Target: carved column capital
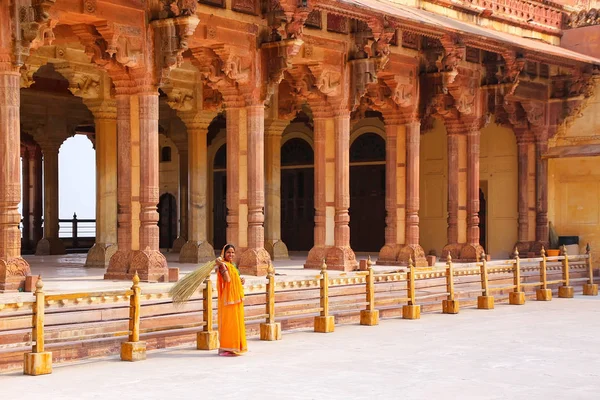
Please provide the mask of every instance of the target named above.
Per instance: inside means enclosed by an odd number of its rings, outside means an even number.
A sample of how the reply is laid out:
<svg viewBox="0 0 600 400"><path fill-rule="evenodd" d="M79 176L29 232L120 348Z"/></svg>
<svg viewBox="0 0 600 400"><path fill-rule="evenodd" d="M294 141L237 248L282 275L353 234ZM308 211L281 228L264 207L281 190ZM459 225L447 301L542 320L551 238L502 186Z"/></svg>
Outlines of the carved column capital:
<svg viewBox="0 0 600 400"><path fill-rule="evenodd" d="M207 132L208 128L218 113L213 112L179 112L178 115L185 124L188 131L188 134L192 134L196 132Z"/></svg>
<svg viewBox="0 0 600 400"><path fill-rule="evenodd" d="M84 103L93 115L96 120L116 120L117 116L117 104L116 100L112 99L107 99L103 100L84 100Z"/></svg>
<svg viewBox="0 0 600 400"><path fill-rule="evenodd" d="M265 137L269 137L276 136L281 137L284 131L289 124L289 120L275 119L265 120Z"/></svg>

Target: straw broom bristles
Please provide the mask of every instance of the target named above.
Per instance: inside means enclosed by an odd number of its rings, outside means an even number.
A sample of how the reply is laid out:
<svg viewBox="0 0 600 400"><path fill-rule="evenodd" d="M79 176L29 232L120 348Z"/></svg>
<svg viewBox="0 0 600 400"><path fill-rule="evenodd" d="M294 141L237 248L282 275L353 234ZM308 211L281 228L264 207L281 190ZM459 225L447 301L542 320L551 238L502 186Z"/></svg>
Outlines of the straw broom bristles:
<svg viewBox="0 0 600 400"><path fill-rule="evenodd" d="M173 303L180 305L188 300L196 291L204 281L208 278L215 267L216 263L215 260L211 260L201 266L180 280L169 290L169 294L172 298Z"/></svg>

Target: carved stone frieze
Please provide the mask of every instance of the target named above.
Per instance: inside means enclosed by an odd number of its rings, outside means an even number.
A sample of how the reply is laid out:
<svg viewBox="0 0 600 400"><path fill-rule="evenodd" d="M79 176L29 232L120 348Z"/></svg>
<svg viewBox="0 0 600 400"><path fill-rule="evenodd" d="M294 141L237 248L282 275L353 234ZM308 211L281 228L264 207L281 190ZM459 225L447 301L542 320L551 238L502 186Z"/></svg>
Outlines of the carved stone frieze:
<svg viewBox="0 0 600 400"><path fill-rule="evenodd" d="M195 97L194 99L195 92L193 88L176 86L168 88L164 87L162 89L167 95L167 102L172 109L179 111L190 111L194 109L195 101Z"/></svg>
<svg viewBox="0 0 600 400"><path fill-rule="evenodd" d="M316 64L310 65L308 67L315 78L315 86L321 93L327 96L334 97L340 96L342 93L342 75L338 68L332 66L321 64Z"/></svg>
<svg viewBox="0 0 600 400"><path fill-rule="evenodd" d="M15 4L18 14L18 18L13 25L13 46L14 56L13 63L18 66L22 66L31 49L35 49L45 45L51 45L54 39L53 29L56 25L58 21L50 18L49 10L55 4L56 0L31 0ZM8 5L3 6L8 8Z"/></svg>
<svg viewBox="0 0 600 400"><path fill-rule="evenodd" d="M138 67L142 64L143 60L144 41L145 33L141 27L137 26L120 24L112 22L102 22L95 25L97 30L107 43L106 52L120 64L125 67L134 68Z"/></svg>
<svg viewBox="0 0 600 400"><path fill-rule="evenodd" d="M195 15L197 4L197 0L160 0L160 5L159 18L164 19L183 16L191 16Z"/></svg>

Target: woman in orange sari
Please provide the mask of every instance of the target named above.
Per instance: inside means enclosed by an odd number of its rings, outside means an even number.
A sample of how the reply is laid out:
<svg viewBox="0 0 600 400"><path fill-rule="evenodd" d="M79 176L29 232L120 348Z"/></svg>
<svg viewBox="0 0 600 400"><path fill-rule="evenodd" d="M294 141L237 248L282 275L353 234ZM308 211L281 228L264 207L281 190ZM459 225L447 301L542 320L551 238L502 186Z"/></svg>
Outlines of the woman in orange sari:
<svg viewBox="0 0 600 400"><path fill-rule="evenodd" d="M243 286L244 282L244 278L240 277L239 271L233 262L235 255L235 247L230 244L226 244L223 249L221 255L216 261L217 266L218 310L219 355L228 356L234 356L244 354L247 350L247 344L246 340L243 302L244 294Z"/></svg>

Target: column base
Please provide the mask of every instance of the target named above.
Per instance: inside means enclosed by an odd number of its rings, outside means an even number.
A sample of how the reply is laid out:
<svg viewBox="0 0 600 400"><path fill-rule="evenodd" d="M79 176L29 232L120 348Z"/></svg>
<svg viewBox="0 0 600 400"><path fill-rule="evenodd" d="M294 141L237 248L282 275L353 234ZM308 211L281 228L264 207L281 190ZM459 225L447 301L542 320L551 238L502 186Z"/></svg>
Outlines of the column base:
<svg viewBox="0 0 600 400"><path fill-rule="evenodd" d="M460 309L460 304L458 300L443 300L442 305L442 309L444 314L458 314Z"/></svg>
<svg viewBox="0 0 600 400"><path fill-rule="evenodd" d="M38 243L36 247L36 251L35 256L53 255L61 255L66 254L66 250L63 242L58 238L42 238Z"/></svg>
<svg viewBox="0 0 600 400"><path fill-rule="evenodd" d="M529 242L516 242L515 247L519 252L520 257L523 258L527 257L527 254L530 252L533 245L533 242L527 241ZM512 253L511 257L515 255L513 254Z"/></svg>
<svg viewBox="0 0 600 400"><path fill-rule="evenodd" d="M583 287L583 295L592 296L597 296L598 294L598 284L584 284Z"/></svg>
<svg viewBox="0 0 600 400"><path fill-rule="evenodd" d="M215 259L215 254L214 249L211 244L206 241L190 241L185 242L179 253L179 263L191 263L198 264L196 263L206 262Z"/></svg>
<svg viewBox="0 0 600 400"><path fill-rule="evenodd" d="M128 361L132 362L141 361L146 359L146 341L139 341L137 342L125 342L121 344L121 361Z"/></svg>
<svg viewBox="0 0 600 400"><path fill-rule="evenodd" d="M134 251L130 250L119 250L111 257L108 269L104 276L104 280L131 280L136 273L136 271L141 281L146 282L167 282L169 274L166 259L163 254L156 250L147 249L143 251L138 250Z"/></svg>
<svg viewBox="0 0 600 400"><path fill-rule="evenodd" d="M327 267L329 270L348 271L355 271L358 267L358 263L356 260L355 253L349 246L337 247L334 246L328 249L326 259Z"/></svg>
<svg viewBox="0 0 600 400"><path fill-rule="evenodd" d="M378 256L378 260L376 262L377 265L385 265L396 266L400 265L398 258L398 254L400 250L400 245L395 244L393 245L384 245L381 249Z"/></svg>
<svg viewBox="0 0 600 400"><path fill-rule="evenodd" d="M216 350L219 346L218 335L218 331L210 331L208 332L205 331L197 333L197 350Z"/></svg>
<svg viewBox="0 0 600 400"><path fill-rule="evenodd" d="M560 286L558 289L558 297L561 298L573 298L574 296L574 288L571 286Z"/></svg>
<svg viewBox="0 0 600 400"><path fill-rule="evenodd" d="M379 310L361 310L360 313L360 325L373 326L378 325L379 323Z"/></svg>
<svg viewBox="0 0 600 400"><path fill-rule="evenodd" d="M289 255L287 246L285 244L282 240L266 240L265 243L265 248L269 254L272 260L285 260L289 259Z"/></svg>
<svg viewBox="0 0 600 400"><path fill-rule="evenodd" d="M314 246L309 252L306 262L304 265L304 269L316 269L320 270L324 259L326 259L328 247L324 246Z"/></svg>
<svg viewBox="0 0 600 400"><path fill-rule="evenodd" d="M551 301L552 299L552 293L551 289L537 289L536 292L536 300L539 301Z"/></svg>
<svg viewBox="0 0 600 400"><path fill-rule="evenodd" d="M525 293L523 292L510 292L509 295L509 304L514 305L521 305L525 304Z"/></svg>
<svg viewBox="0 0 600 400"><path fill-rule="evenodd" d="M405 319L420 319L420 312L421 310L420 305L404 305L402 308L402 318Z"/></svg>
<svg viewBox="0 0 600 400"><path fill-rule="evenodd" d="M415 267L422 268L429 267L427 260L426 260L423 248L419 245L406 245L400 248L398 255L398 260L401 265L408 265L409 261L409 258L412 258Z"/></svg>
<svg viewBox="0 0 600 400"><path fill-rule="evenodd" d="M180 252L183 247L187 242L187 241L184 237L180 236L178 237L177 237L173 243L172 247L170 251L172 253L180 253Z"/></svg>
<svg viewBox="0 0 600 400"><path fill-rule="evenodd" d="M24 354L24 358L23 373L26 375L30 375L35 376L39 375L52 374L52 352L41 352L39 353L28 353Z"/></svg>
<svg viewBox="0 0 600 400"><path fill-rule="evenodd" d="M479 260L484 250L482 246L478 244L467 244L462 247L459 258L464 262L475 262Z"/></svg>
<svg viewBox="0 0 600 400"><path fill-rule="evenodd" d="M549 242L545 241L537 241L532 243L530 248L530 252L534 252L536 255L540 255L542 247L546 250L550 249L549 248Z"/></svg>
<svg viewBox="0 0 600 400"><path fill-rule="evenodd" d="M477 308L480 309L494 309L495 304L494 297L492 296L478 296L477 299Z"/></svg>
<svg viewBox="0 0 600 400"><path fill-rule="evenodd" d="M17 291L20 289L24 290L25 288L26 276L30 275L31 273L29 265L22 257L14 257L7 260L0 259L0 293L13 291Z"/></svg>
<svg viewBox="0 0 600 400"><path fill-rule="evenodd" d="M271 261L269 253L263 248L257 248L253 249L248 249L242 253L239 264L239 269L241 274L257 276L266 276L269 265Z"/></svg>
<svg viewBox="0 0 600 400"><path fill-rule="evenodd" d="M113 244L99 243L95 243L88 253L86 258L86 262L84 267L89 268L102 268L104 269L108 267L111 257L116 253L117 249L117 245Z"/></svg>
<svg viewBox="0 0 600 400"><path fill-rule="evenodd" d="M441 260L444 261L447 259L447 255L450 254L453 260L459 260L460 258L461 251L463 247L465 244L458 243L454 243L452 244L446 244L442 250Z"/></svg>
<svg viewBox="0 0 600 400"><path fill-rule="evenodd" d="M260 323L260 340L268 341L272 341L281 340L282 336L281 329L281 323Z"/></svg>
<svg viewBox="0 0 600 400"><path fill-rule="evenodd" d="M334 332L335 325L334 316L317 316L314 320L314 332L325 333L329 333Z"/></svg>

